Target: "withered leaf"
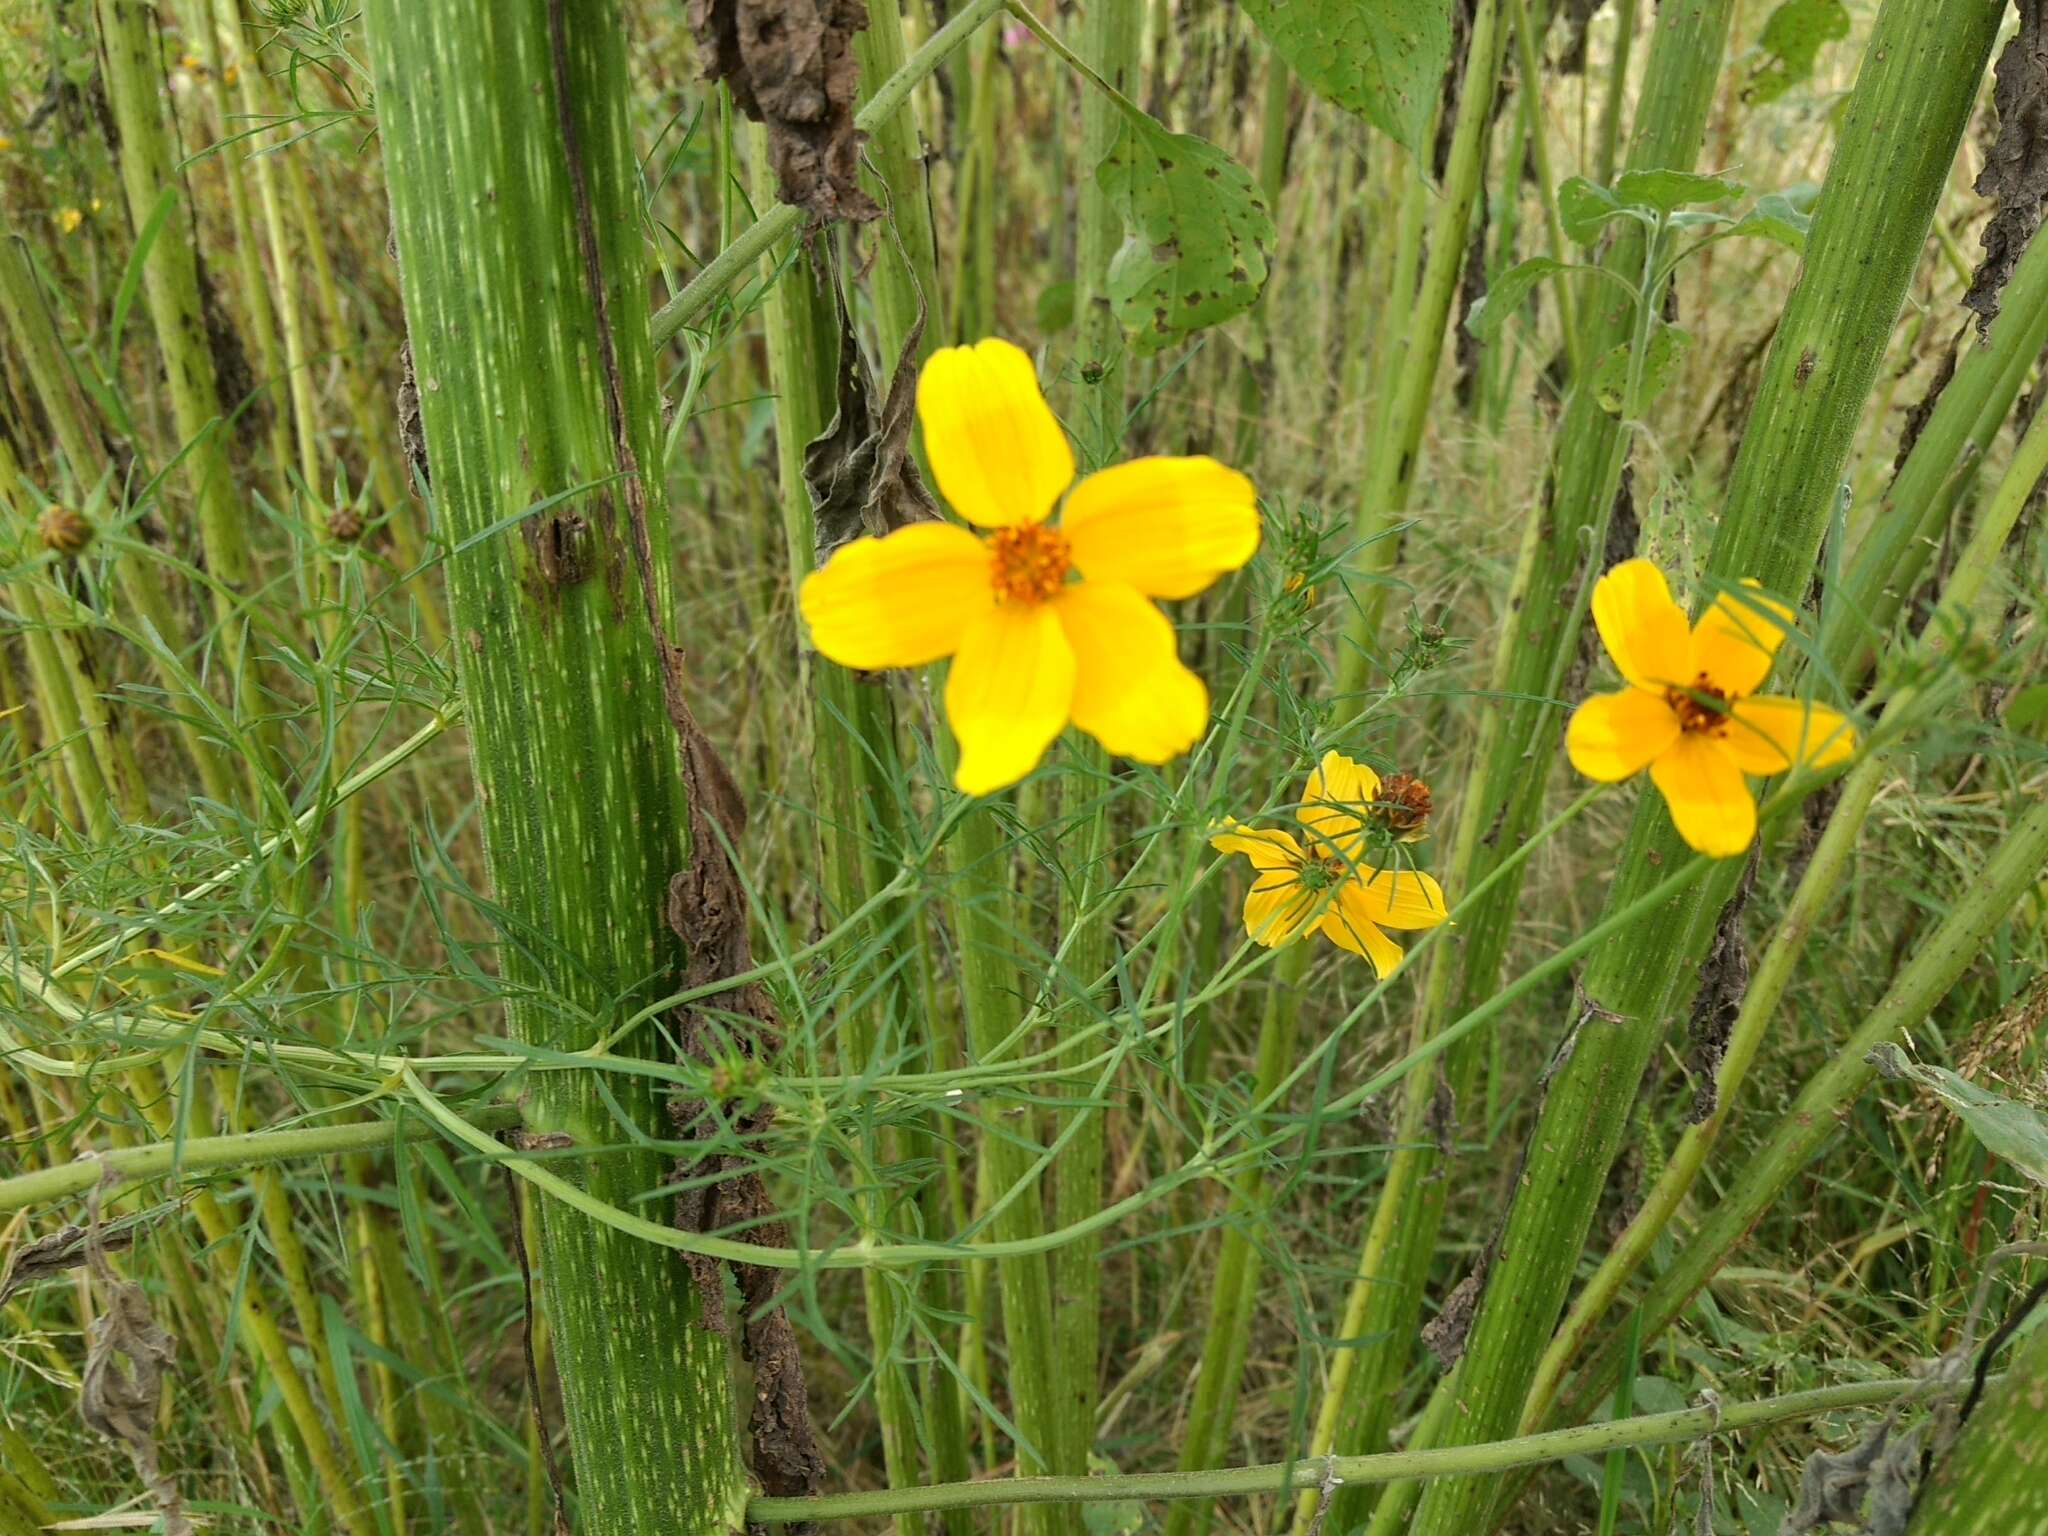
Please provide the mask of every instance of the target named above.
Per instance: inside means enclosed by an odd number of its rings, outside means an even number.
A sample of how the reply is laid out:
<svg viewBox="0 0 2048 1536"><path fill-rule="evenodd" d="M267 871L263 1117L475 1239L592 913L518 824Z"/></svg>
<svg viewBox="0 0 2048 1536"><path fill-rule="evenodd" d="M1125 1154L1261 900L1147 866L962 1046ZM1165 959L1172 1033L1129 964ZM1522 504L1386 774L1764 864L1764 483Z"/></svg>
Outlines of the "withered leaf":
<svg viewBox="0 0 2048 1536"><path fill-rule="evenodd" d="M917 357L926 319L923 303L894 367L886 395L876 410L873 384L842 297L839 306L839 354L835 385L836 413L825 432L805 447L804 476L814 507L815 560L821 567L838 548L866 534L880 536L916 521L937 519L939 513L909 447L914 422Z"/></svg>
<svg viewBox="0 0 2048 1536"><path fill-rule="evenodd" d="M874 219L881 210L859 185L858 170L864 136L854 124L859 69L853 50L853 36L869 24L864 0L689 0L687 13L691 29L708 60L705 78L726 83L742 113L766 127L769 153L782 200L806 211L814 222Z"/></svg>
<svg viewBox="0 0 2048 1536"><path fill-rule="evenodd" d="M1974 188L1978 193L1995 199L1997 208L1979 240L1985 252L1962 303L1977 314L1981 336L1999 312L2001 291L2048 208L2048 0L2014 0L2020 27L1995 64L1993 98L1998 123L1997 134Z"/></svg>

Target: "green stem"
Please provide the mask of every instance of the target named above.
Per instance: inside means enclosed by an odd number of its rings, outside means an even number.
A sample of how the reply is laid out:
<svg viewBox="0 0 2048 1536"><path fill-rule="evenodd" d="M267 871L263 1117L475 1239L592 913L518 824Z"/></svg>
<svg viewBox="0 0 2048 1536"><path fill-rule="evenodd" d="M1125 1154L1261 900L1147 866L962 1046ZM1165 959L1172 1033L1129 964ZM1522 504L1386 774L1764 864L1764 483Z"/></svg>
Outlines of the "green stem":
<svg viewBox="0 0 2048 1536"><path fill-rule="evenodd" d="M1385 430L1375 432L1375 450L1351 531L1359 586L1339 657L1338 694L1358 694L1371 668L1398 549L1397 529L1407 510L1435 386L1445 329L1453 310L1462 264L1468 253L1470 218L1480 190L1504 43L1499 0L1475 0L1449 157L1428 236L1423 274L1405 330L1392 398L1382 402Z"/></svg>
<svg viewBox="0 0 2048 1536"><path fill-rule="evenodd" d="M1707 1406L1450 1449L1331 1457L1220 1470L1066 1478L1010 1478L926 1488L889 1490L792 1499L755 1498L747 1506L747 1519L766 1525L956 1509L1056 1503L1101 1505L1130 1500L1174 1500L1259 1495L1359 1482L1382 1483L1411 1478L1471 1476L1620 1449L1671 1444L1914 1398L1929 1390L1924 1380L1900 1378L1822 1388L1735 1406Z"/></svg>
<svg viewBox="0 0 2048 1536"><path fill-rule="evenodd" d="M1789 300L1729 485L1702 595L1750 577L1768 591L1801 593L1807 586L1864 400L1881 360L1987 61L2001 8L1990 0L1886 0L1877 21L1818 205L1801 280ZM1469 1443L1513 1428L1559 1313L1646 1064L1662 1036L1664 1019L1740 869L1728 862L1620 944L1596 952L1581 981L1583 998L1555 1031L1574 1045L1548 1089L1455 1380L1458 1412L1439 1419L1449 1443ZM1657 796L1645 793L1608 894L1609 911L1630 902L1685 850ZM1463 1536L1485 1519L1496 1489L1490 1479L1466 1479L1427 1487L1414 1514L1413 1536Z"/></svg>
<svg viewBox="0 0 2048 1536"><path fill-rule="evenodd" d="M1088 73L1106 89L1083 92L1080 141L1075 173L1079 183L1075 263L1076 364L1080 375L1077 426L1085 452L1099 461L1107 461L1124 437L1127 390L1124 337L1107 292L1108 269L1123 240L1122 219L1095 174L1123 129L1124 112L1110 92L1132 95L1139 89L1143 11L1142 0L1094 0L1083 13L1080 52ZM1033 17L1026 23L1046 36Z"/></svg>
<svg viewBox="0 0 2048 1536"><path fill-rule="evenodd" d="M452 551L445 569L491 886L513 932L535 937L503 950L508 1033L540 1049L578 1051L686 960L664 917L671 879L689 856L689 807L670 710L686 707L664 647L673 606L659 396L646 312L646 268L622 26L614 0L453 0L432 8L370 0L365 19L407 326L417 372L438 524ZM594 1536L656 1531L720 1536L738 1521L748 1485L734 1413L729 1339L704 1315L704 1288L674 1255L591 1218L575 1200L541 1201L540 1265L579 1498L578 1529ZM604 1207L638 1210L671 1179L671 1163L649 1139L668 1125L649 1080L579 1071L538 1073L525 1104L530 1127L608 1154L575 1158L552 1186ZM646 1026L619 1048L659 1046ZM476 1134L436 1103L436 1123ZM548 511L505 525L539 503Z"/></svg>

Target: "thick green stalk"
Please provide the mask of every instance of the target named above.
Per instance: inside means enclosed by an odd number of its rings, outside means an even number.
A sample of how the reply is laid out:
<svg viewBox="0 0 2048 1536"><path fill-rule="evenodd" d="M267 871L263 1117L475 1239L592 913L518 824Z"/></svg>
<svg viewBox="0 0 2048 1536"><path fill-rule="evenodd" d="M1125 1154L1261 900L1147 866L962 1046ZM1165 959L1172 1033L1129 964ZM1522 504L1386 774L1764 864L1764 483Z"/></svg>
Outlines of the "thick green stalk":
<svg viewBox="0 0 2048 1536"><path fill-rule="evenodd" d="M907 102L902 110L888 113L873 125L866 155L874 170L904 249L900 255L888 235L881 234L881 253L873 269L874 299L879 329L885 338L907 336L920 311L920 294L929 320L923 347L926 352L940 340L942 310L937 278L937 255L915 112ZM908 62L899 0L868 0L869 25L854 38L866 102L872 102L892 79L904 73ZM894 363L895 352L885 340L885 369Z"/></svg>
<svg viewBox="0 0 2048 1536"><path fill-rule="evenodd" d="M824 432L832 407L838 301L801 247L774 250L768 264L783 271L764 302L769 382L774 392L782 523L793 588L814 568L815 520L803 472L805 447ZM810 665L812 762L819 811L818 835L827 896L836 915L853 911L887 879L871 865L870 828L894 799L868 793L869 753L896 755L893 729L866 736L860 730L878 696L887 719L887 689L857 679L841 667L813 660ZM886 1475L892 1487L915 1483L918 1473L918 1414L901 1353L896 1285L890 1276L869 1269L862 1280ZM835 1033L840 1070L851 1075L874 1070L877 1042L909 1017L897 984L875 986L872 1001L844 1009ZM773 193L763 128L749 125L757 193ZM862 1205L866 1235L873 1236L889 1217L883 1200L871 1195ZM863 1153L876 1164L888 1156L887 1137L869 1137ZM933 1414L935 1439L957 1424L957 1414ZM862 1173L862 1183L879 1190L879 1175L873 1168ZM913 1522L899 1522L900 1536L919 1536ZM848 992L867 990L850 978ZM966 1472L956 1457L953 1471Z"/></svg>
<svg viewBox="0 0 2048 1536"><path fill-rule="evenodd" d="M1996 849L1960 892L1939 926L1919 945L1878 1002L1800 1092L1763 1145L1745 1156L1739 1175L1677 1251L1674 1261L1647 1289L1638 1305L1646 1341L1677 1320L1774 1202L1838 1130L1842 1117L1876 1077L1866 1058L1875 1046L1895 1041L1924 1020L1963 975L1983 958L1988 940L2048 870L2048 802L2040 802L2012 825ZM1566 1412L1591 1408L1604 1395L1619 1369L1620 1341L1610 1340L1571 1381Z"/></svg>
<svg viewBox="0 0 2048 1536"><path fill-rule="evenodd" d="M1122 127L1121 111L1105 91L1083 81L1075 267L1078 385L1076 424L1084 459L1115 460L1123 438L1127 385L1122 332L1105 291L1109 263L1122 242L1121 219L1094 175ZM1099 1236L1094 1234L1058 1249L1050 1259L1060 1433L1052 1466L1058 1472L1084 1476L1094 1441L1098 1386L1101 1282ZM1091 743L1078 749L1081 770L1063 780L1062 792L1087 806L1076 827L1076 879L1061 895L1062 937L1071 937L1066 964L1085 987L1109 964L1112 913L1085 914L1115 882L1110 863L1111 772L1108 756ZM1055 1226L1073 1226L1101 1206L1107 1113L1090 1104L1060 1116L1066 1142L1054 1171L1053 1206ZM1127 97L1137 94L1143 14L1138 0L1096 0L1084 13L1079 52L1099 77ZM1055 1016L1058 1029L1086 1028L1102 1016L1096 997L1076 996Z"/></svg>
<svg viewBox="0 0 2048 1536"><path fill-rule="evenodd" d="M524 1043L568 1051L587 1045L579 1013L610 1023L658 992L684 958L663 917L670 880L687 856L686 806L657 635L672 607L659 425L621 23L611 0L456 0L431 8L373 0L365 13L407 324L418 378L437 519L455 554L445 567L491 882L515 929L539 940L505 947L508 1028ZM739 1521L747 1486L735 1424L728 1340L712 1326L690 1269L674 1255L548 1200L538 1226L546 1299L585 1532L720 1536ZM645 1078L613 1077L607 1093L635 1126L617 1126L592 1071L539 1074L525 1103L532 1129L612 1151L574 1166L585 1194L615 1207L636 1208L668 1175L657 1151L616 1146L664 1124ZM567 497L509 530L491 531L550 497Z"/></svg>
<svg viewBox="0 0 2048 1536"><path fill-rule="evenodd" d="M1624 1233L1576 1298L1546 1353L1522 1413L1523 1428L1536 1428L1546 1417L1564 1373L1600 1319L1674 1217L1719 1134L1819 917L1838 892L1867 812L1894 769L1887 754L1874 753L1847 777L1819 843L1752 976L1716 1075L1716 1105L1711 1115L1688 1127ZM2008 537L2048 467L2048 411L2036 416L1944 589L1941 611L1923 632L1911 672L1920 677L1934 677L1953 632L1963 632L1991 575L1997 570ZM1926 693L1925 686L1908 685L1885 702L1886 721L1910 718Z"/></svg>
<svg viewBox="0 0 2048 1536"><path fill-rule="evenodd" d="M1219 1461L1239 1397L1262 1258L1251 1228L1270 1214L1262 1171L1256 1167L1234 1185L1210 1291L1207 1324L1193 1402L1188 1415L1178 1463L1183 1473L1208 1469ZM1260 1104L1272 1099L1295 1058L1294 1045L1304 975L1319 939L1311 932L1296 940L1279 960L1267 992L1259 1035L1252 1100ZM1203 1536L1210 1524L1211 1505L1207 1499L1177 1503L1167 1516L1166 1536Z"/></svg>
<svg viewBox="0 0 2048 1536"><path fill-rule="evenodd" d="M1351 696L1363 686L1371 668L1398 548L1395 531L1407 511L1442 352L1446 325L1452 315L1475 202L1480 192L1505 36L1499 0L1475 0L1449 158L1430 226L1422 275L1396 365L1381 375L1395 379L1392 395L1381 400L1365 487L1353 522L1354 557L1359 581L1353 613L1339 655L1338 693ZM1418 165L1409 169L1411 181L1422 174Z"/></svg>
<svg viewBox="0 0 2048 1536"><path fill-rule="evenodd" d="M1017 934L1008 877L1011 850L992 807L978 806L965 813L949 846L954 868L952 910L968 1031L974 1059L985 1062L999 1057L1016 1025L1022 985L1015 953ZM1054 1336L1049 1261L1043 1252L1033 1251L1006 1256L996 1263L1014 1420L1023 1442L1018 1448L1019 1469L1049 1471L1064 1442L1066 1422L1057 1374L1061 1358ZM983 1123L980 1169L1000 1204L990 1224L997 1242L1029 1242L1044 1234L1042 1198L1031 1177L1041 1150L1031 1136L1030 1108L991 1097ZM1033 1523L1040 1536L1076 1536L1080 1523L1073 1511L1038 1510Z"/></svg>
<svg viewBox="0 0 2048 1536"><path fill-rule="evenodd" d="M1597 576L1631 429L1582 387L1570 396L1550 473L1529 519L1496 644L1486 709L1462 792L1446 886L1455 901L1522 847L1539 817L1548 774L1536 766L1553 762L1564 714L1552 701L1578 648L1590 583ZM1426 1127L1438 1075L1418 1072L1403 1087L1393 1155L1362 1250L1309 1452L1375 1450L1383 1443L1410 1360L1449 1182L1439 1175L1440 1152ZM1732 0L1668 0L1659 10L1628 162L1636 167L1688 168L1699 152L1725 46ZM1433 959L1413 1035L1419 1044L1496 992L1524 878L1519 865L1494 887ZM1580 317L1584 356L1602 356L1638 331L1643 316L1627 294L1604 280L1589 289ZM1450 1051L1441 1074L1465 1124L1485 1043L1476 1038ZM1604 261L1608 271L1635 286L1643 283L1649 236L1633 223L1619 231ZM1338 1524L1361 1516L1374 1495L1363 1488L1336 1495ZM1294 1531L1305 1536L1315 1515L1314 1500L1298 1502Z"/></svg>
<svg viewBox="0 0 2048 1536"><path fill-rule="evenodd" d="M198 513L202 549L215 589L214 607L222 622L221 642L248 718L256 716L254 680L243 671L240 620L232 614L233 598L247 587L253 572L246 515L226 453L228 433L215 378L200 294L198 266L185 210L175 207L160 224L143 266L143 292L155 331L177 433L189 450L184 467ZM98 0L107 92L120 138L119 160L131 223L138 232L148 227L166 190L180 184L161 107L162 87L152 0Z"/></svg>
<svg viewBox="0 0 2048 1536"><path fill-rule="evenodd" d="M1127 385L1124 337L1106 290L1108 268L1123 239L1122 219L1096 179L1096 171L1112 149L1123 126L1123 115L1116 101L1092 82L1082 81L1080 144L1075 169L1079 190L1074 274L1077 335L1074 359L1080 373L1075 426L1088 456L1111 457L1123 437ZM1127 97L1135 98L1140 84L1143 0L1095 0L1083 10L1079 53L1099 77Z"/></svg>
<svg viewBox="0 0 2048 1536"><path fill-rule="evenodd" d="M1784 314L1734 469L1706 571L1710 588L1754 577L1769 592L1800 594L1808 583L1866 395L1880 363L1985 67L2002 9L1994 0L1887 0L1877 19L1816 210L1804 268ZM1649 1057L1661 1039L1667 1011L1740 867L1731 861L1621 942L1596 950L1581 980L1581 997L1556 1033L1572 1045L1550 1084L1458 1370L1455 1412L1441 1420L1446 1443L1470 1443L1512 1430L1563 1301ZM1685 852L1658 797L1646 790L1607 897L1610 912L1633 899ZM1491 1479L1437 1483L1421 1493L1413 1536L1462 1536L1485 1518L1495 1490Z"/></svg>
<svg viewBox="0 0 2048 1536"><path fill-rule="evenodd" d="M2003 1377L1989 1389L1964 1425L1961 1435L1919 1491L1906 1536L2036 1536L2048 1528L2048 1478L2041 1465L2042 1448L2048 1445L2048 1328L2034 1327Z"/></svg>
<svg viewBox="0 0 2048 1536"><path fill-rule="evenodd" d="M0 251L0 319L17 344L38 401L70 473L70 491L82 501L100 484L113 485L111 460L96 430L97 420L76 379L57 332L48 298L37 290L25 245ZM123 600L139 622L156 632L157 642L148 652L159 682L174 699L186 694L185 678L176 667L166 665L161 648L181 646L185 630L175 614L161 571L146 568L138 556L124 551L113 558L114 574ZM226 803L231 793L231 777L222 751L190 722L191 709L175 712L176 730L208 796Z"/></svg>
<svg viewBox="0 0 2048 1536"><path fill-rule="evenodd" d="M2030 241L2003 293L2002 311L1987 335L1972 342L1853 553L1822 640L1826 674L1854 687L1867 673L1906 600L1910 596L1977 467L2009 415L2048 337L2048 241Z"/></svg>

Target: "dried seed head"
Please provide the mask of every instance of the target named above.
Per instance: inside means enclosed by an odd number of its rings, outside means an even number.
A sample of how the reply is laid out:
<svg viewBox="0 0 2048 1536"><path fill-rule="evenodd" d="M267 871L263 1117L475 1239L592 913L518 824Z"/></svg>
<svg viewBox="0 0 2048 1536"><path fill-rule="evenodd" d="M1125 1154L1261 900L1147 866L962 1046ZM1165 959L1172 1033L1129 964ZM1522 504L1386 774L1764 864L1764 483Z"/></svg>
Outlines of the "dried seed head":
<svg viewBox="0 0 2048 1536"><path fill-rule="evenodd" d="M330 538L336 542L346 544L354 542L362 536L365 526L361 515L351 507L340 507L329 513L325 527Z"/></svg>
<svg viewBox="0 0 2048 1536"><path fill-rule="evenodd" d="M90 544L94 535L93 527L76 509L60 504L53 504L44 510L37 522L38 533L45 547L61 555L76 556Z"/></svg>
<svg viewBox="0 0 2048 1536"><path fill-rule="evenodd" d="M1425 834L1433 806L1432 793L1428 784L1416 776L1398 772L1382 780L1373 813L1401 842L1419 841Z"/></svg>

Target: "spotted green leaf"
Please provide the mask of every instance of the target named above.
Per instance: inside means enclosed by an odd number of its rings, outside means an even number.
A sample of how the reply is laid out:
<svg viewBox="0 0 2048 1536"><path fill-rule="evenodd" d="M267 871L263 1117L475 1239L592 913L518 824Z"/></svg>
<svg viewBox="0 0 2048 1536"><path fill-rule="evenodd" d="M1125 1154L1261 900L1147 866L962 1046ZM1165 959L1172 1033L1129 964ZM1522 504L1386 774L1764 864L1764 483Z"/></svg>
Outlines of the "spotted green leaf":
<svg viewBox="0 0 2048 1536"><path fill-rule="evenodd" d="M1818 189L1806 187L1760 195L1753 207L1729 231L1731 235L1760 237L1771 240L1803 254L1811 220L1810 208Z"/></svg>
<svg viewBox="0 0 2048 1536"><path fill-rule="evenodd" d="M1825 44L1848 36L1852 23L1844 0L1784 0L1767 20L1757 43L1765 61L1753 72L1744 92L1746 98L1757 103L1773 101L1812 76L1819 49Z"/></svg>
<svg viewBox="0 0 2048 1536"><path fill-rule="evenodd" d="M1567 265L1547 257L1533 257L1519 263L1494 281L1484 297L1472 305L1465 322L1471 334L1483 340L1490 340L1497 336L1510 317L1520 309L1538 282L1549 275L1571 270Z"/></svg>
<svg viewBox="0 0 2048 1536"><path fill-rule="evenodd" d="M1452 48L1451 0L1244 0L1244 8L1281 58L1310 87L1335 104L1358 115L1419 156Z"/></svg>
<svg viewBox="0 0 2048 1536"><path fill-rule="evenodd" d="M1173 133L1142 112L1126 112L1119 138L1097 170L1097 180L1122 215L1127 237L1109 265L1106 286L1113 308L1139 351L1157 351L1197 330L1230 319L1250 307L1263 285L1276 230L1249 172L1200 137Z"/></svg>
<svg viewBox="0 0 2048 1536"><path fill-rule="evenodd" d="M1675 326L1661 324L1646 343L1638 410L1647 409L1670 381L1678 365L1692 345L1692 335ZM1626 405L1631 347L1626 342L1607 353L1595 367L1591 383L1601 408L1611 414L1621 415Z"/></svg>
<svg viewBox="0 0 2048 1536"><path fill-rule="evenodd" d="M1743 184L1724 177L1668 169L1655 168L1623 172L1612 189L1616 200L1625 205L1649 208L1667 214L1687 205L1720 203L1739 196L1746 190Z"/></svg>

